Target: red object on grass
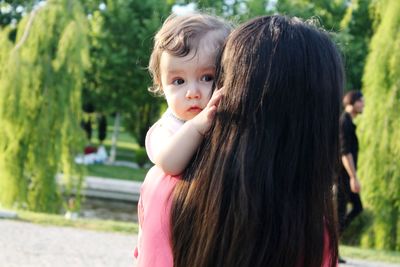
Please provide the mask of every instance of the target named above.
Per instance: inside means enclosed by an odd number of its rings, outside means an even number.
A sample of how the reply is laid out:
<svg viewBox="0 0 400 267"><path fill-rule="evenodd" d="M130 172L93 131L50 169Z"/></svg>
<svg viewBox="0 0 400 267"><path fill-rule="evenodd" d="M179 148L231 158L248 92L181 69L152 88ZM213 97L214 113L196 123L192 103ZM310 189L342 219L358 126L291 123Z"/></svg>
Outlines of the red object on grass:
<svg viewBox="0 0 400 267"><path fill-rule="evenodd" d="M85 155L93 153L96 153L97 152L97 148L92 146L87 146L86 148L85 146L84 153Z"/></svg>

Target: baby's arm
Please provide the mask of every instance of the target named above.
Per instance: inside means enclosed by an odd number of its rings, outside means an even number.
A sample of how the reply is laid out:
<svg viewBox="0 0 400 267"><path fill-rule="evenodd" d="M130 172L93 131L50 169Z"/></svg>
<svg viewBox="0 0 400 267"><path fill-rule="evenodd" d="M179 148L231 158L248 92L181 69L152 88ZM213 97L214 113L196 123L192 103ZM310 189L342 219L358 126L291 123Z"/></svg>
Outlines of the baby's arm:
<svg viewBox="0 0 400 267"><path fill-rule="evenodd" d="M204 134L208 131L215 116L218 104L221 98L221 94L219 91L215 91L206 107L195 117L187 122L173 135L169 138L168 142L162 144L162 148L160 150L154 157L155 164L161 168L166 173L172 175L179 175L186 167L195 152L203 139Z"/></svg>

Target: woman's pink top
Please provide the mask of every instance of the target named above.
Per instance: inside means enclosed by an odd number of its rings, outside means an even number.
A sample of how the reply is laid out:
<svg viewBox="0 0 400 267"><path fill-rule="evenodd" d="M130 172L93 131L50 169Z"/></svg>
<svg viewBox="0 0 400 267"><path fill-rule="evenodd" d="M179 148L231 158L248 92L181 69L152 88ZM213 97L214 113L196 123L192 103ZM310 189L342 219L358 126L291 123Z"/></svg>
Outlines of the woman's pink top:
<svg viewBox="0 0 400 267"><path fill-rule="evenodd" d="M135 256L138 260L137 267L172 267L173 263L170 239L170 224L171 194L179 177L167 176L158 166L153 166L147 174L141 188L141 193L138 205L139 231L137 247L135 251ZM161 145L183 125L184 122L177 119L168 109L159 120L149 130L146 137L146 150L150 160L154 163L153 157Z"/></svg>
<svg viewBox="0 0 400 267"><path fill-rule="evenodd" d="M165 174L158 166L153 166L148 172L141 188L141 194L138 205L139 231L138 240L138 244L134 254L137 259L137 267L173 267L173 260L170 239L170 213L172 192L180 176L173 177ZM146 137L146 150L151 161L154 162L153 155L163 141L167 141L168 135L164 134L166 129L170 136L174 134L184 123L178 120L168 109L159 121L156 122L149 130ZM322 267L329 267L330 254L329 253L329 247L325 245L324 252L324 259ZM325 231L325 243L329 244L329 237ZM160 135L156 132L164 132Z"/></svg>

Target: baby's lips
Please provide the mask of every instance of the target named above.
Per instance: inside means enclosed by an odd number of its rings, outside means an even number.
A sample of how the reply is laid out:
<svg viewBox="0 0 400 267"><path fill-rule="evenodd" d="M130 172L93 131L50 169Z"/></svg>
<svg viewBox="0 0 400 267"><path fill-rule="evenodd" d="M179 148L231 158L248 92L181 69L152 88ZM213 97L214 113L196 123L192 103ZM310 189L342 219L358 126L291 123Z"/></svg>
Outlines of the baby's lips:
<svg viewBox="0 0 400 267"><path fill-rule="evenodd" d="M193 106L189 108L188 111L197 111L201 112L203 110L199 107L197 106Z"/></svg>

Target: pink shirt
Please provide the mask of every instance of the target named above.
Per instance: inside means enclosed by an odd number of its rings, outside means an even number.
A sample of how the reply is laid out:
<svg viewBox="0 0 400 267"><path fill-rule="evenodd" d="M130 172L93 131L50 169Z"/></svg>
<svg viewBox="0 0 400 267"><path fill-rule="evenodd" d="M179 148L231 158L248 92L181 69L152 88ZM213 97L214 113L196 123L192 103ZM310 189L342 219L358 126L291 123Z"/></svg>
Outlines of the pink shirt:
<svg viewBox="0 0 400 267"><path fill-rule="evenodd" d="M138 205L139 230L138 241L138 246L135 251L135 256L138 261L137 267L172 267L173 263L170 239L170 224L171 194L179 178L167 175L157 166L153 166L147 174L141 188L141 194ZM150 160L154 163L154 155L161 145L182 126L184 122L177 119L168 109L159 120L149 130L146 137L146 150Z"/></svg>

